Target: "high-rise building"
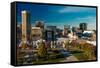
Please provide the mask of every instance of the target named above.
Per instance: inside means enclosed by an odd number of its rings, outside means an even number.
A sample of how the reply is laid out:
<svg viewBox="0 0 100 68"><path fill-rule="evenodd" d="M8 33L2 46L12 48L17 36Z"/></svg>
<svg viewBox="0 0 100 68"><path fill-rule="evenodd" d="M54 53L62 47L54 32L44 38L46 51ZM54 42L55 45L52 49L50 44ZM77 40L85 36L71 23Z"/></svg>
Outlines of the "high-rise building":
<svg viewBox="0 0 100 68"><path fill-rule="evenodd" d="M17 44L19 44L22 38L22 31L21 33L22 29L22 25L21 24L17 24Z"/></svg>
<svg viewBox="0 0 100 68"><path fill-rule="evenodd" d="M36 25L34 26L39 27L43 30L44 28L44 21L36 21Z"/></svg>
<svg viewBox="0 0 100 68"><path fill-rule="evenodd" d="M44 21L38 20L40 21L36 21L36 23L35 27L40 27L40 28L42 31L42 39L44 39Z"/></svg>
<svg viewBox="0 0 100 68"><path fill-rule="evenodd" d="M58 26L47 26L45 31L47 42L48 40L51 41L55 41L56 39L57 27Z"/></svg>
<svg viewBox="0 0 100 68"><path fill-rule="evenodd" d="M53 30L47 29L45 31L45 40L48 41L55 41L56 40L55 35Z"/></svg>
<svg viewBox="0 0 100 68"><path fill-rule="evenodd" d="M57 27L58 26L48 26L45 28L56 31Z"/></svg>
<svg viewBox="0 0 100 68"><path fill-rule="evenodd" d="M30 17L30 13L27 11L22 11L22 42L27 43L27 41L30 41L31 37L31 26Z"/></svg>
<svg viewBox="0 0 100 68"><path fill-rule="evenodd" d="M42 31L40 27L32 27L32 33L31 31L32 35L32 40L35 41L36 41L42 38Z"/></svg>
<svg viewBox="0 0 100 68"><path fill-rule="evenodd" d="M70 25L64 25L63 36L66 37L67 37L68 33L70 33Z"/></svg>
<svg viewBox="0 0 100 68"><path fill-rule="evenodd" d="M86 31L87 29L87 23L80 23L79 26L82 31L83 33L85 29Z"/></svg>
<svg viewBox="0 0 100 68"><path fill-rule="evenodd" d="M72 27L72 32L76 32L77 31L77 27Z"/></svg>
<svg viewBox="0 0 100 68"><path fill-rule="evenodd" d="M70 30L68 29L70 29L70 25L64 25L64 29Z"/></svg>

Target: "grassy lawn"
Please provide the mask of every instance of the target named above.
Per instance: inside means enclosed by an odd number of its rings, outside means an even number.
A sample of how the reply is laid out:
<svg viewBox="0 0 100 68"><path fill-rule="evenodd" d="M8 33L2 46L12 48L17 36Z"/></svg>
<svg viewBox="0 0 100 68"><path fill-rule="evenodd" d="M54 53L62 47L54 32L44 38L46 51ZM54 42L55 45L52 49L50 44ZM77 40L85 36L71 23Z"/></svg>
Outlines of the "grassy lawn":
<svg viewBox="0 0 100 68"><path fill-rule="evenodd" d="M39 59L38 61L34 61L30 63L33 64L38 64L51 63L56 63L61 61L65 59L63 58L58 57L60 58L54 58L54 56L50 56L53 58L45 59L46 60ZM26 64L30 64L29 63L22 59L19 59L21 60L17 60L19 61L18 64L23 64L23 62L26 62Z"/></svg>
<svg viewBox="0 0 100 68"><path fill-rule="evenodd" d="M83 43L85 44L81 43L77 43L73 42L70 44L69 52L70 50L71 54L73 54L79 61L83 61L94 60L96 59L96 46L93 45L88 43Z"/></svg>
<svg viewBox="0 0 100 68"><path fill-rule="evenodd" d="M62 54L58 51L61 49L57 48L52 48L51 50L53 51L50 53L48 53L48 58L44 57L46 58L43 58L39 57L41 58L38 57L37 59L30 61L30 64L38 64L51 63L56 63L61 61L65 59L64 58L63 54ZM22 57L26 55L23 55L23 53L21 53L18 59L18 64L25 64L23 63L28 64L27 59L26 59ZM24 53L24 54L25 54L26 53Z"/></svg>
<svg viewBox="0 0 100 68"><path fill-rule="evenodd" d="M73 54L79 61L84 61L91 60L95 60L94 56L92 54L90 59L89 51L87 54L86 51L83 51L78 49L76 50L77 49L70 51L72 55Z"/></svg>
<svg viewBox="0 0 100 68"><path fill-rule="evenodd" d="M88 57L82 52L76 52L78 53L74 52L76 53L73 52L72 53L79 61L83 61L88 60Z"/></svg>
<svg viewBox="0 0 100 68"><path fill-rule="evenodd" d="M51 63L56 63L61 61L65 59L63 58L60 58L56 59L51 59L43 61L38 60L40 61L33 61L33 64L38 64Z"/></svg>
<svg viewBox="0 0 100 68"><path fill-rule="evenodd" d="M56 63L61 61L65 59L64 58L63 54L59 53L53 53L48 55L48 59L43 60L39 59L38 61L34 61L31 63L35 64L39 64L50 63Z"/></svg>

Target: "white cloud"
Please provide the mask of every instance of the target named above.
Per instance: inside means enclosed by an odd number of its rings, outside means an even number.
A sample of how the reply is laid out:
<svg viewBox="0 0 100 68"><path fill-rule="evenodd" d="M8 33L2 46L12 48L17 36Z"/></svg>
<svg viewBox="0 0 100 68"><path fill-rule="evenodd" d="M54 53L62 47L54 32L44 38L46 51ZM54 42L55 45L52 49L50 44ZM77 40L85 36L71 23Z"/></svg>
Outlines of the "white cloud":
<svg viewBox="0 0 100 68"><path fill-rule="evenodd" d="M59 13L63 13L74 12L88 12L94 10L94 8L82 7L66 7L64 8L59 10Z"/></svg>
<svg viewBox="0 0 100 68"><path fill-rule="evenodd" d="M96 17L94 16L87 16L85 17L80 17L76 19L78 20L96 20Z"/></svg>

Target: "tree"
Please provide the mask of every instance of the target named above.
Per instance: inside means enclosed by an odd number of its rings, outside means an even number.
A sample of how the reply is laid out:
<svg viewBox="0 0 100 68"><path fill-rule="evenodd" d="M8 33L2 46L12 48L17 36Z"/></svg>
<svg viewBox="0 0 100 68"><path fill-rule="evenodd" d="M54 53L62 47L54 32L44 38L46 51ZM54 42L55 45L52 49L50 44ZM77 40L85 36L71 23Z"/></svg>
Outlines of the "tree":
<svg viewBox="0 0 100 68"><path fill-rule="evenodd" d="M26 43L22 43L22 49L26 49L27 48L27 44Z"/></svg>
<svg viewBox="0 0 100 68"><path fill-rule="evenodd" d="M39 57L45 57L47 54L47 50L45 46L45 43L43 41L39 43L38 54Z"/></svg>

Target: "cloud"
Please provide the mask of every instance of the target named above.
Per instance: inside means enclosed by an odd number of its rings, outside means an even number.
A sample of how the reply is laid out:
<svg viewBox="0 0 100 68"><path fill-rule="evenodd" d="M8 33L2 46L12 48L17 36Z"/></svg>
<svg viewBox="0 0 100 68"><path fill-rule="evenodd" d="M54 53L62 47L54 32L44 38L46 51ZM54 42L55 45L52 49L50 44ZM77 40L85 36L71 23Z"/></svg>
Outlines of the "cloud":
<svg viewBox="0 0 100 68"><path fill-rule="evenodd" d="M94 10L95 8L82 7L66 7L61 9L57 12L61 13L65 13L72 12L72 13L79 12L90 12Z"/></svg>
<svg viewBox="0 0 100 68"><path fill-rule="evenodd" d="M84 17L78 17L77 20L96 20L96 17L94 16L88 16Z"/></svg>

